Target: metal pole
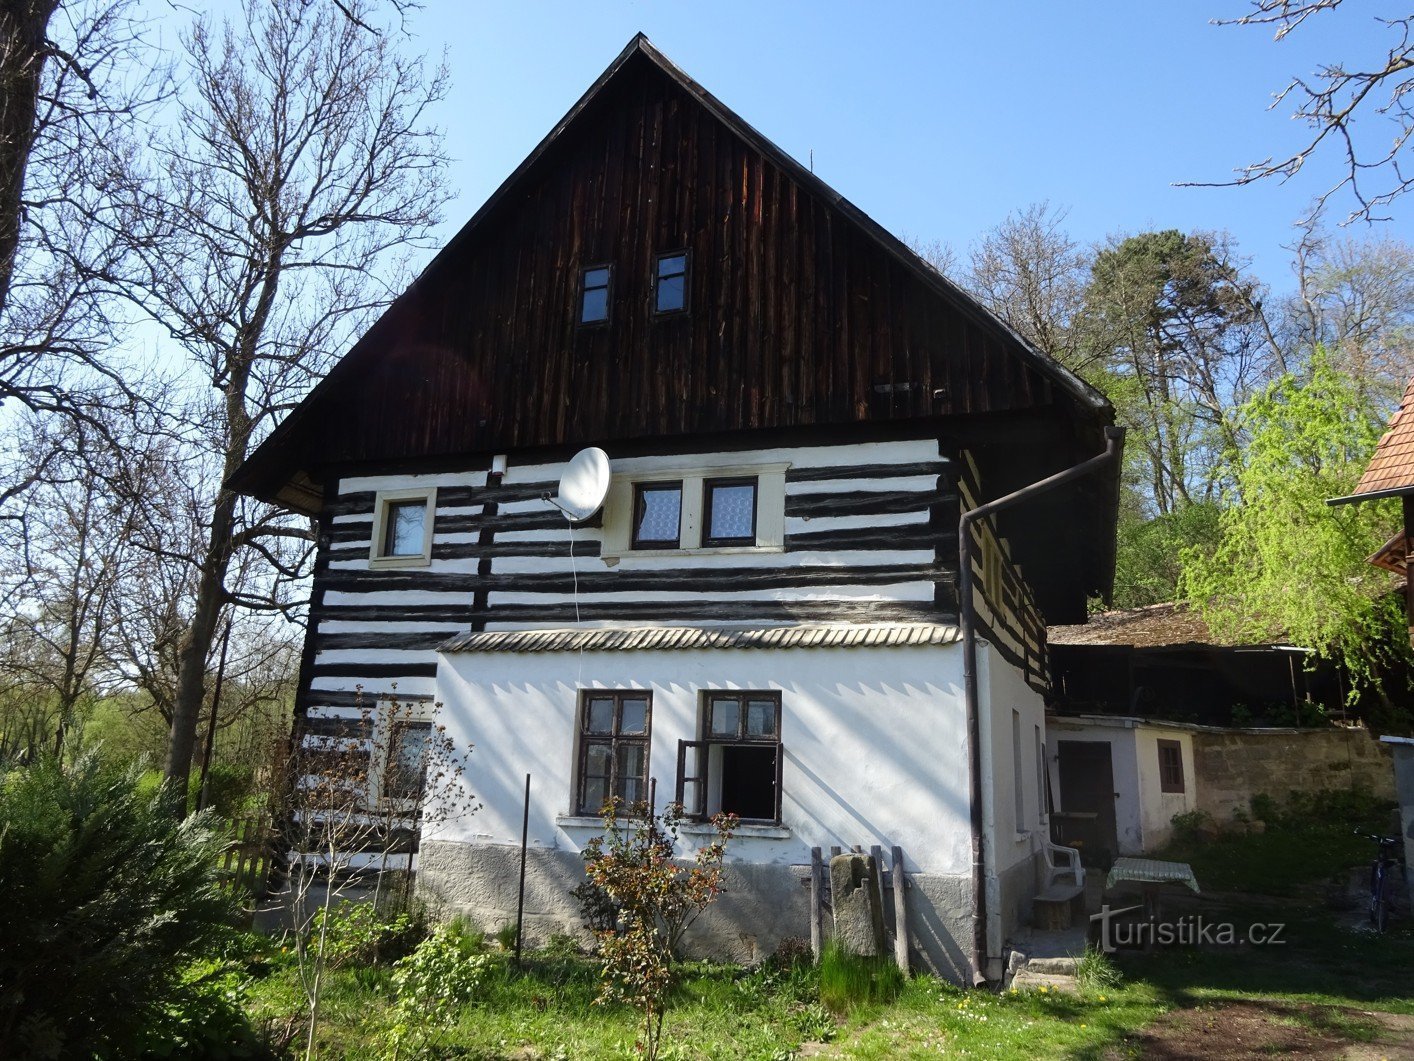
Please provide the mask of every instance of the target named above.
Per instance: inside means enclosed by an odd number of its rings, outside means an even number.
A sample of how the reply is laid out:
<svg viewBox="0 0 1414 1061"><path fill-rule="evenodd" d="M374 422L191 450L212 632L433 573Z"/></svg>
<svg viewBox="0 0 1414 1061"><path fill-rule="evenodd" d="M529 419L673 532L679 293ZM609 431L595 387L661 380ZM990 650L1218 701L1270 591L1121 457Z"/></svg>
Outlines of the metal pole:
<svg viewBox="0 0 1414 1061"><path fill-rule="evenodd" d="M221 696L232 624L231 617L228 613L213 692L213 696L200 777L200 782L196 809L199 811L205 808L208 797L209 773L213 752L218 710Z"/></svg>
<svg viewBox="0 0 1414 1061"><path fill-rule="evenodd" d="M528 839L528 825L531 776L528 772L525 781L525 791L519 877L518 902L517 906L515 960L518 968L521 964L523 929L523 917Z"/></svg>

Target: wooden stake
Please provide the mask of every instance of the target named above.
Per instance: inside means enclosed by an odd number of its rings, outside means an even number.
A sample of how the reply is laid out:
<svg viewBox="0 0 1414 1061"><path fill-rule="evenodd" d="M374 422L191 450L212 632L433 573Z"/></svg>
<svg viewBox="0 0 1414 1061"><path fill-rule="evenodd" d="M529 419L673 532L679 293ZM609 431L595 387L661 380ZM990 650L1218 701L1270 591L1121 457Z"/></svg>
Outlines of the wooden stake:
<svg viewBox="0 0 1414 1061"><path fill-rule="evenodd" d="M820 847L812 847L811 852L810 889L810 939L812 955L816 963L820 959L822 948L822 912L821 895L822 873L822 856Z"/></svg>
<svg viewBox="0 0 1414 1061"><path fill-rule="evenodd" d="M910 972L908 933L906 907L906 882L903 857L900 846L893 846L892 851L892 879L895 903L895 958L900 971L907 977Z"/></svg>

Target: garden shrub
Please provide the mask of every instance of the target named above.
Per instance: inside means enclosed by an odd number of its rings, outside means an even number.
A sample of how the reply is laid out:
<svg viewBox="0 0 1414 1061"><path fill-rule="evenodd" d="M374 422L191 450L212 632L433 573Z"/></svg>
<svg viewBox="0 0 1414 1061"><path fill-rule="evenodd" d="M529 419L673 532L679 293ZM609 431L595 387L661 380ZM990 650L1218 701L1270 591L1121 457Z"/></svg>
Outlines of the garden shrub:
<svg viewBox="0 0 1414 1061"><path fill-rule="evenodd" d="M324 948L324 957L328 968L335 969L351 966L395 961L409 954L426 936L425 922L412 912L386 913L367 902L348 902L316 911L310 932L316 938L322 929L327 932Z"/></svg>
<svg viewBox="0 0 1414 1061"><path fill-rule="evenodd" d="M135 774L107 771L91 756L66 767L48 758L26 766L0 764L0 1056L41 1058L136 1055L144 1029L161 1023L191 995L183 973L229 931L230 903L217 888L217 864L223 842L206 815L179 821L164 790L142 794Z"/></svg>
<svg viewBox="0 0 1414 1061"><path fill-rule="evenodd" d="M1171 819L1173 840L1180 844L1191 844L1200 840L1205 829L1213 827L1213 820L1207 812L1200 810L1193 810L1173 815Z"/></svg>
<svg viewBox="0 0 1414 1061"><path fill-rule="evenodd" d="M430 1051L445 1033L454 1026L462 1009L474 1001L495 962L489 954L464 954L459 939L439 927L411 953L395 964L392 981L394 993L393 1023L388 1033L389 1056L394 1059L419 1055Z"/></svg>

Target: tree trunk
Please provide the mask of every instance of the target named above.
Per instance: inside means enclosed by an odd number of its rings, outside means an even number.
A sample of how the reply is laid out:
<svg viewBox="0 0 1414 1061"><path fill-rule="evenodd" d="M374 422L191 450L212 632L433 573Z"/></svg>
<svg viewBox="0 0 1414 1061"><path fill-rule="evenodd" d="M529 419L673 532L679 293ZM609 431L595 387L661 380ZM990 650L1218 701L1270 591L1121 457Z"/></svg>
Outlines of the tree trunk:
<svg viewBox="0 0 1414 1061"><path fill-rule="evenodd" d="M38 99L43 69L47 56L47 28L60 0L0 0L0 313L5 308L18 247L25 175L34 138Z"/></svg>

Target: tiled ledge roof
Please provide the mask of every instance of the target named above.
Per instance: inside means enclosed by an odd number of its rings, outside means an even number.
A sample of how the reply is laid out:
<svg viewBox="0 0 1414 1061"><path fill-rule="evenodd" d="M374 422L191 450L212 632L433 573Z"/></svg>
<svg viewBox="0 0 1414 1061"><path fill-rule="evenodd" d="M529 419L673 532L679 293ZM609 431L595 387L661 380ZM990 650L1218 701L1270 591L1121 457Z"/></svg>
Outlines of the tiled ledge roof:
<svg viewBox="0 0 1414 1061"><path fill-rule="evenodd" d="M804 649L949 645L962 640L957 625L899 623L895 624L818 624L766 627L723 626L719 627L650 627L492 631L458 634L438 647L441 652L480 652L667 651L709 649Z"/></svg>

